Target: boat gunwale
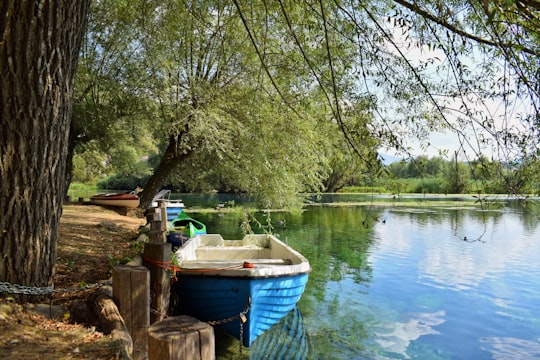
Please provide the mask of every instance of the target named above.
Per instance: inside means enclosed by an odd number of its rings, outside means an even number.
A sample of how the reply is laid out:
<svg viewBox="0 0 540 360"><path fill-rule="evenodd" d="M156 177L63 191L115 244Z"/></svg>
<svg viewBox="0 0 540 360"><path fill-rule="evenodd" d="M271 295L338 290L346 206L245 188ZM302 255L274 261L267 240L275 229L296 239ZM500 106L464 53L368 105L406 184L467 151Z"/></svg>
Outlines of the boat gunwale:
<svg viewBox="0 0 540 360"><path fill-rule="evenodd" d="M257 267L256 262L254 267L243 267L244 261L242 260L237 260L234 265L229 265L228 267L220 268L199 267L197 268L182 268L182 261L176 269L177 276L184 276L188 275L193 276L201 276L208 277L213 276L222 278L226 277L235 278L252 278L250 279L267 278L290 277L305 274L309 274L312 270L309 262L303 262L299 264L288 264L284 265L274 264L261 264L261 267ZM280 273L272 273L272 270L276 270L279 269ZM295 270L287 272L288 269L294 267Z"/></svg>
<svg viewBox="0 0 540 360"><path fill-rule="evenodd" d="M117 193L99 193L90 197L90 203L101 206L121 207L130 208L137 208L140 204L140 200L139 196L135 194Z"/></svg>
<svg viewBox="0 0 540 360"><path fill-rule="evenodd" d="M112 197L116 197L134 199L139 199L139 197L137 194L129 193L97 193L90 197L93 198L98 198L109 199Z"/></svg>
<svg viewBox="0 0 540 360"><path fill-rule="evenodd" d="M220 275L213 272L210 274L202 272L186 271L177 271L177 278L186 277L194 277L217 278L221 278L240 279L253 280L257 279L280 278L295 277L301 275L307 275L311 272L311 268L303 272L291 273L272 275L262 275L256 276L258 275L253 276L247 275L242 276L226 275Z"/></svg>
<svg viewBox="0 0 540 360"><path fill-rule="evenodd" d="M304 274L308 274L312 271L309 261L303 255L287 244L286 244L273 235L263 234L253 235L247 235L247 238L252 237L258 238L265 237L270 241L282 246L293 258L278 257L270 258L266 257L258 258L207 259L191 258L181 259L183 251L190 252L194 255L197 249L202 248L212 248L218 251L225 249L228 251L240 250L267 249L263 246L253 245L236 245L230 246L200 245L201 237L207 236L212 237L219 236L219 240L223 243L228 241L235 242L239 241L242 242L247 239L240 240L224 240L219 234L207 234L203 235L198 235L190 239L174 253L179 261L177 269L177 275L182 276L191 275L189 276L207 277L214 276L220 278L248 278L252 279L267 278L278 278L291 277ZM269 263L265 264L264 261L271 262L279 259L290 263L284 264L273 264ZM189 262L192 268L182 268L184 261ZM222 265L222 268L208 267L213 261L215 265ZM249 266L244 266L246 262L250 264L250 259L252 262ZM195 267L198 261L201 266ZM297 262L293 262L295 258Z"/></svg>

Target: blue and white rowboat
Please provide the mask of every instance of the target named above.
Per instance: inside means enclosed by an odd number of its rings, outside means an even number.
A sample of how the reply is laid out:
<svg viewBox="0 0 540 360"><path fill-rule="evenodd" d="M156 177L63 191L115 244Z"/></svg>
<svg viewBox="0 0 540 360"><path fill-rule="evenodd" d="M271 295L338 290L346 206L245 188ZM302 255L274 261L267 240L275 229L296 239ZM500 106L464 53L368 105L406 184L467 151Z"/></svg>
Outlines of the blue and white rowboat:
<svg viewBox="0 0 540 360"><path fill-rule="evenodd" d="M166 221L169 222L175 219L183 210L185 206L182 200L174 200L170 199L171 195L171 190L162 190L156 194L152 200L151 207L155 208L160 207L161 203L165 203L166 213Z"/></svg>
<svg viewBox="0 0 540 360"><path fill-rule="evenodd" d="M193 237L174 253L181 269L176 273L178 280L172 287L177 299L175 313L189 315L218 326L242 341L245 346L250 346L256 338L283 318L294 308L304 291L311 268L307 259L298 252L272 235L247 235L241 240L225 240L218 234L206 234Z"/></svg>

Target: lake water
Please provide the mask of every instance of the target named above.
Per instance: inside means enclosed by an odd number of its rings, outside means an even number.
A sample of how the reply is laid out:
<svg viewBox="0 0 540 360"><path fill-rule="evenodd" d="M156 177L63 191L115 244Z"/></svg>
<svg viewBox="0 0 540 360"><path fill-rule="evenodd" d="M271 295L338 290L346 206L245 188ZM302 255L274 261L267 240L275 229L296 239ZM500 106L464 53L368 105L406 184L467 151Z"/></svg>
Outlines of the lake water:
<svg viewBox="0 0 540 360"><path fill-rule="evenodd" d="M338 207L326 206L309 207L301 214L271 213L271 221L278 236L305 255L313 268L306 290L295 312L254 344L250 351L245 350L238 358L301 359L540 359L540 207L526 208L516 203L510 202L502 205L482 208L471 203L454 206L422 207L413 205L353 206ZM201 214L192 215L207 224L208 232L222 234L226 239L241 238L239 214ZM218 353L218 360L235 356ZM258 213L259 222L265 223L265 217ZM255 232L262 232L254 224Z"/></svg>

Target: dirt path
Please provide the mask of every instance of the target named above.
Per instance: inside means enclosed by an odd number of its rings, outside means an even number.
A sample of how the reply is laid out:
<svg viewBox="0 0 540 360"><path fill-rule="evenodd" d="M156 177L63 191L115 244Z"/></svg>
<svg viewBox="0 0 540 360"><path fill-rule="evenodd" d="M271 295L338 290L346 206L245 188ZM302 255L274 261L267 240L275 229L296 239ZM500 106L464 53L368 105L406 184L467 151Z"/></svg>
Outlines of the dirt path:
<svg viewBox="0 0 540 360"><path fill-rule="evenodd" d="M129 211L125 216L112 209L89 205L64 205L57 246L57 260L54 279L55 289L72 289L83 285L96 283L110 278L111 265L127 260L140 250L136 241L139 227L146 222L134 211ZM62 293L51 300L54 306L17 305L7 297L0 299L0 359L31 359L35 358L56 359L116 359L117 349L111 339L92 327L71 323L72 316L65 306L71 302L85 299L89 292ZM39 313L47 313L61 309L58 320L50 320ZM56 304L65 304L60 307Z"/></svg>
<svg viewBox="0 0 540 360"><path fill-rule="evenodd" d="M114 210L92 205L68 205L64 207L59 231L58 248L55 279L55 288L59 289L76 287L83 283L90 284L110 278L111 265L124 261L138 251L135 241L137 236L139 227L145 224L145 220L138 217L133 209L126 215L121 215Z"/></svg>

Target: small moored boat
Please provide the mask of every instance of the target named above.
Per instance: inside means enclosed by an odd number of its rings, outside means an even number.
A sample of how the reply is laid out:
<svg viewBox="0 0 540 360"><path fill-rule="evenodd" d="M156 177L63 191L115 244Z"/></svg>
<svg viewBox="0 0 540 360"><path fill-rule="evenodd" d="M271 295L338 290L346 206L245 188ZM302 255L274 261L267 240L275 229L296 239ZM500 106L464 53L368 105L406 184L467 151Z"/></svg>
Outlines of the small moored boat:
<svg viewBox="0 0 540 360"><path fill-rule="evenodd" d="M171 190L162 190L155 195L152 201L152 206L151 207L155 208L160 207L162 202L165 205L166 211L167 222L174 220L183 210L185 206L182 200L178 199L171 199Z"/></svg>
<svg viewBox="0 0 540 360"><path fill-rule="evenodd" d="M185 241L192 237L196 235L202 235L206 234L206 225L199 221L188 216L188 214L183 211L178 214L178 216L167 224L167 228L168 232L167 241L172 244L174 250L183 245Z"/></svg>
<svg viewBox="0 0 540 360"><path fill-rule="evenodd" d="M91 203L98 205L131 208L135 208L139 206L140 199L137 195L133 194L111 193L96 194L90 198Z"/></svg>
<svg viewBox="0 0 540 360"><path fill-rule="evenodd" d="M303 293L311 270L308 260L298 252L272 235L247 235L241 240L224 240L220 234L196 235L174 253L180 268L176 273L178 281L172 287L177 298L176 313L188 315L218 325L227 332L241 340L244 346L250 346L257 337L277 323L293 309Z"/></svg>

